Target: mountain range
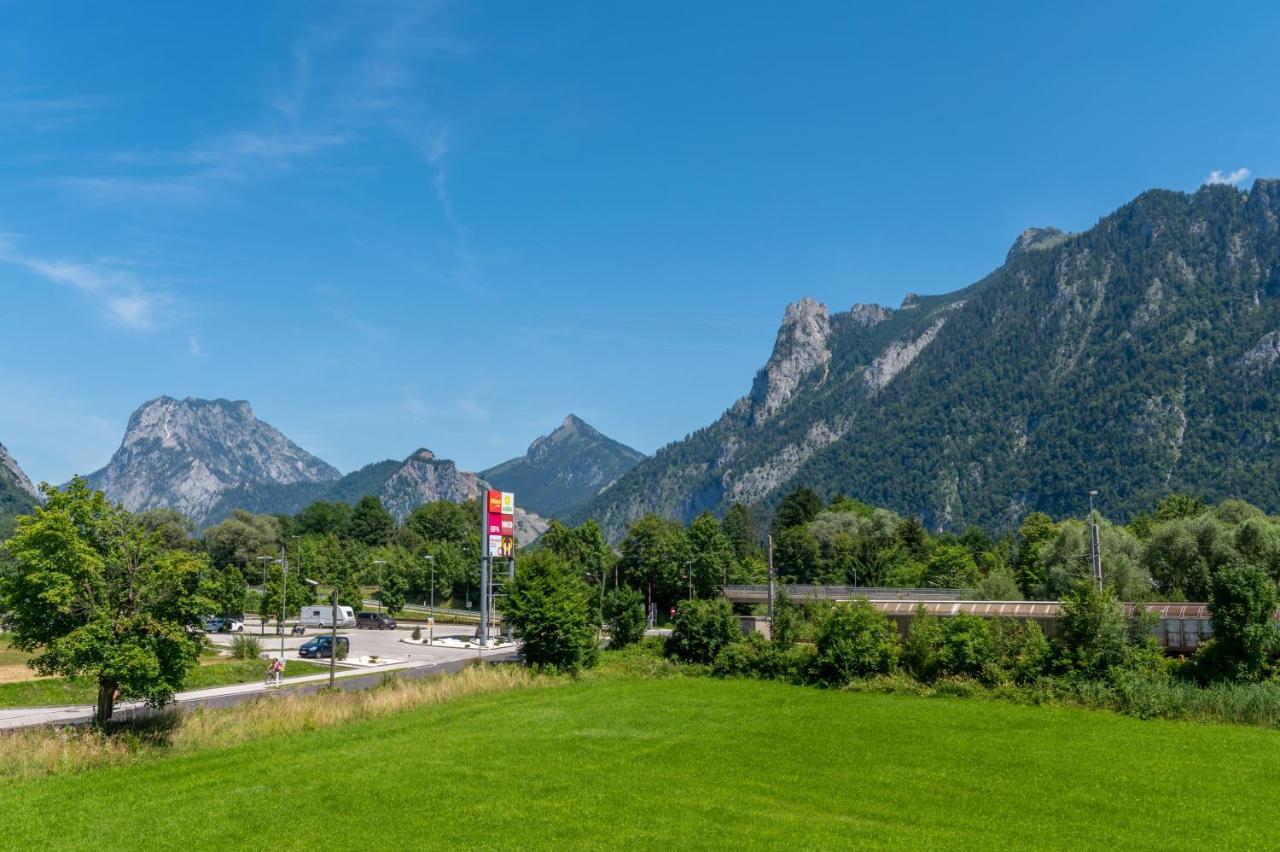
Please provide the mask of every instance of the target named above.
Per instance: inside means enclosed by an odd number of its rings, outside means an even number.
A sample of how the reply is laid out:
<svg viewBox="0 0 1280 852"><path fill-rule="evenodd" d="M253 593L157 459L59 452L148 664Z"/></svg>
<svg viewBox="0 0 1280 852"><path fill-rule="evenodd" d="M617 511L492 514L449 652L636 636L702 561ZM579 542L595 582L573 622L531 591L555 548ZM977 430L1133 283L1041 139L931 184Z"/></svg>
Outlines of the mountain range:
<svg viewBox="0 0 1280 852"><path fill-rule="evenodd" d="M40 498L39 493L25 473L4 446L0 443L0 536L8 533L12 525L13 518L30 510Z"/></svg>
<svg viewBox="0 0 1280 852"><path fill-rule="evenodd" d="M131 415L121 445L104 468L85 477L89 484L132 511L166 507L184 513L201 528L218 522L239 508L255 512L293 514L316 500L356 502L366 495L378 496L386 509L400 521L423 503L442 501L463 502L480 497L491 485L487 475L461 471L453 461L439 458L428 449L419 449L404 460L380 460L344 476L337 469L302 449L272 426L258 419L248 402L161 396L142 405ZM547 526L537 509L544 506L549 513L591 495L644 456L606 437L572 414L553 432L534 441L527 455L494 468L495 486L517 491L516 532L520 542L532 542Z"/></svg>
<svg viewBox="0 0 1280 852"><path fill-rule="evenodd" d="M1249 191L1209 184L1193 193L1149 190L1079 234L1034 227L1018 237L1000 268L975 283L946 295L906 297L897 309L861 304L835 313L809 298L788 306L771 355L749 391L712 424L658 451L568 516L570 520L595 517L616 541L629 522L649 511L685 520L739 502L768 510L794 487L809 486L825 496L844 494L922 518L933 529L956 529L971 524L1006 530L1034 509L1060 516L1086 512L1091 488L1109 517L1124 518L1176 490L1215 499L1238 497L1280 512L1280 180L1258 180Z"/></svg>
<svg viewBox="0 0 1280 852"><path fill-rule="evenodd" d="M746 392L714 422L646 458L570 415L556 431L534 441L525 455L473 474L423 448L403 460L379 461L345 476L255 417L248 403L159 397L134 412L119 451L88 481L131 509L174 507L207 526L238 508L292 513L316 499L354 501L374 493L399 518L428 500L469 500L490 484L515 492L531 535L549 514L574 522L593 516L616 541L635 518L653 512L683 520L739 502L767 512L795 487L808 486L828 498L840 493L921 518L933 529L1012 528L1031 510L1062 516L1082 513L1094 488L1105 514L1121 520L1178 490L1216 501L1235 496L1280 513L1280 180L1257 180L1249 190L1209 184L1194 193L1149 190L1080 233L1032 227L1017 237L999 268L975 283L942 295L907 295L897 309L863 303L836 312L809 298L787 306L771 355ZM29 507L36 498L21 468L0 448L0 506Z"/></svg>
<svg viewBox="0 0 1280 852"><path fill-rule="evenodd" d="M535 440L524 456L513 459L481 472L480 476L498 488L516 493L521 505L544 516L559 515L590 499L642 460L644 454L604 435L575 415L570 414L556 430Z"/></svg>

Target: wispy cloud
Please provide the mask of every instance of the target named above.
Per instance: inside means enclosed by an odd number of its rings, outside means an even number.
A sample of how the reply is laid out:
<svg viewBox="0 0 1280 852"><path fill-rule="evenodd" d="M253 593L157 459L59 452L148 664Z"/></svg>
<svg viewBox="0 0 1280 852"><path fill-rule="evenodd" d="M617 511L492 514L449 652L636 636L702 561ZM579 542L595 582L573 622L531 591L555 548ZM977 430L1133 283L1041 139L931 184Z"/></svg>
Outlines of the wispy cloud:
<svg viewBox="0 0 1280 852"><path fill-rule="evenodd" d="M32 92L8 90L0 90L0 127L11 130L25 130L43 132L62 128L79 120L99 106L97 99L77 96L41 96Z"/></svg>
<svg viewBox="0 0 1280 852"><path fill-rule="evenodd" d="M1245 180L1251 175L1251 171L1247 168L1242 167L1228 173L1215 169L1204 179L1204 184L1215 185L1221 184L1230 185L1236 185Z"/></svg>
<svg viewBox="0 0 1280 852"><path fill-rule="evenodd" d="M204 354L199 338L193 335L189 339L189 350L191 355L196 358L202 358Z"/></svg>
<svg viewBox="0 0 1280 852"><path fill-rule="evenodd" d="M166 294L148 287L132 272L110 264L89 264L71 260L43 258L18 251L14 235L0 234L0 262L24 268L49 282L75 290L99 308L110 322L131 330L146 331L154 328L171 302Z"/></svg>
<svg viewBox="0 0 1280 852"><path fill-rule="evenodd" d="M448 191L446 158L450 151L447 131L443 130L428 139L425 145L421 146L422 153L428 163L434 170L432 185L446 220L456 233L462 233L455 215Z"/></svg>

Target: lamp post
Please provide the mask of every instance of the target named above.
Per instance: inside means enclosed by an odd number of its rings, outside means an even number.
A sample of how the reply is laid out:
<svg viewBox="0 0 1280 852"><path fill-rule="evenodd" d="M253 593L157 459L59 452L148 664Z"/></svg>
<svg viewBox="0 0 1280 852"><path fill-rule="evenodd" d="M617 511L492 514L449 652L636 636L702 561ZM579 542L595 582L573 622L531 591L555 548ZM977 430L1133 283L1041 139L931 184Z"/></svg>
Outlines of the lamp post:
<svg viewBox="0 0 1280 852"><path fill-rule="evenodd" d="M435 604L434 557L435 556L428 554L422 557L430 563L430 606L428 624L428 644L433 645L434 614Z"/></svg>
<svg viewBox="0 0 1280 852"><path fill-rule="evenodd" d="M383 589L383 567L388 563L384 560L374 560L372 564L379 566L379 590L378 594L379 610L380 612L384 611L383 601L381 597Z"/></svg>
<svg viewBox="0 0 1280 852"><path fill-rule="evenodd" d="M693 560L688 560L686 563L688 582L688 598L691 602L693 598L692 570Z"/></svg>
<svg viewBox="0 0 1280 852"><path fill-rule="evenodd" d="M338 589L336 585L331 589L331 635L329 677L329 688L333 689L335 684L336 664L336 620ZM314 589L318 588L318 582L308 578L304 581Z"/></svg>

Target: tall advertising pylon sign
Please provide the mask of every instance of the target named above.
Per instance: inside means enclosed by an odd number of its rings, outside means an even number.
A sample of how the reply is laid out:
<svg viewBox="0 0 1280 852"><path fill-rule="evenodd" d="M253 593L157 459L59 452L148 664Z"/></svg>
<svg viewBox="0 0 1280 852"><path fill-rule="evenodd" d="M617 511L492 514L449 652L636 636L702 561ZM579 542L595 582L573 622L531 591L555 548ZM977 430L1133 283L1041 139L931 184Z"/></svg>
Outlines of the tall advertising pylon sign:
<svg viewBox="0 0 1280 852"><path fill-rule="evenodd" d="M493 617L493 578L496 573L494 564L495 560L505 560L507 564L509 579L514 576L515 530L515 501L513 493L487 489L483 503L481 539L481 628L479 632L480 645L487 646L490 636Z"/></svg>

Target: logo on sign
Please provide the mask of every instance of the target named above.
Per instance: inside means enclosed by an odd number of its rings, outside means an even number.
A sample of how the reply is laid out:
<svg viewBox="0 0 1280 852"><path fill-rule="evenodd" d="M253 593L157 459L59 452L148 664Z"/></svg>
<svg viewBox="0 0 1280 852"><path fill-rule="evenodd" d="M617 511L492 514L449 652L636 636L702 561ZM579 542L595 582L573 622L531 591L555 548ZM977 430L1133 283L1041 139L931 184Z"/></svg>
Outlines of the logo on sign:
<svg viewBox="0 0 1280 852"><path fill-rule="evenodd" d="M488 550L491 555L501 555L503 546L503 536L499 535L489 535L488 538L489 545Z"/></svg>
<svg viewBox="0 0 1280 852"><path fill-rule="evenodd" d="M503 557L509 558L514 556L514 538L511 536L500 536L500 555Z"/></svg>
<svg viewBox="0 0 1280 852"><path fill-rule="evenodd" d="M510 492L501 492L500 497L500 510L502 514L509 515L514 515L514 494Z"/></svg>
<svg viewBox="0 0 1280 852"><path fill-rule="evenodd" d="M493 490L487 492L488 513L503 514L503 499L505 495L501 492ZM514 498L512 494L512 503L514 502Z"/></svg>

